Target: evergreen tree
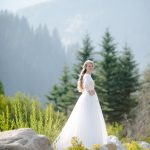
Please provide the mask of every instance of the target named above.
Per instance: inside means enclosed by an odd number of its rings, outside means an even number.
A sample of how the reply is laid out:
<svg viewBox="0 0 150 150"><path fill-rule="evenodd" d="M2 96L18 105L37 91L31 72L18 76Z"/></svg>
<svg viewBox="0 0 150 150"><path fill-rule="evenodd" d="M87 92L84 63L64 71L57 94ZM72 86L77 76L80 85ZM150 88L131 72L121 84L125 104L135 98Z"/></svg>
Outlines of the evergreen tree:
<svg viewBox="0 0 150 150"><path fill-rule="evenodd" d="M0 81L0 95L3 94L1 95L5 95L4 89L2 81Z"/></svg>
<svg viewBox="0 0 150 150"><path fill-rule="evenodd" d="M28 20L24 17L20 17L9 12L5 11L0 11L0 68L1 70L0 74L0 78L5 80L9 77L9 81L17 84L11 84L8 87L8 91L13 91L11 90L19 87L24 91L32 91L40 95L51 85L57 80L59 75L62 71L63 66L65 59L65 49L62 44L59 33L56 28L50 35L48 28L46 26L38 25L35 29L29 25ZM19 70L20 73L18 74L15 73ZM38 86L43 84L45 86ZM49 67L51 69L45 69ZM7 77L6 75L5 71L7 73ZM25 77L28 75L28 78ZM11 62L10 60L11 57Z"/></svg>
<svg viewBox="0 0 150 150"><path fill-rule="evenodd" d="M124 50L122 54L119 59L118 74L118 78L117 82L118 86L118 92L117 94L119 98L118 104L115 109L119 110L118 111L118 115L117 113L116 116L119 120L123 120L123 118L125 114L128 116L132 108L134 108L137 104L136 99L135 101L135 97L133 94L137 91L139 84L138 79L139 81L139 75L137 65L133 55L130 48L126 45L125 44Z"/></svg>
<svg viewBox="0 0 150 150"><path fill-rule="evenodd" d="M81 50L78 51L77 56L77 62L78 63L74 64L73 77L76 81L79 77L79 74L82 69L83 64L86 60L91 59L89 60L93 60L93 47L91 43L91 38L90 40L89 34L86 34L84 39L83 40L83 48L82 46Z"/></svg>
<svg viewBox="0 0 150 150"><path fill-rule="evenodd" d="M105 35L102 42L102 50L100 53L102 61L97 62L96 69L96 90L101 101L102 109L106 118L107 122L119 122L123 121L125 115L129 116L129 114L132 108L136 106L137 102L136 104L135 98L132 94L137 90L138 84L138 78L139 76L136 62L135 61L130 49L126 46L125 47L122 55L119 57L115 49L116 49L116 44L113 43L113 39L110 34L109 31L106 31Z"/></svg>
<svg viewBox="0 0 150 150"><path fill-rule="evenodd" d="M118 104L115 103L117 97L116 96L116 87L117 87L116 83L116 79L117 71L116 73L117 64L117 60L116 45L113 41L113 39L111 35L108 30L107 30L103 38L102 43L102 50L99 52L101 60L96 62L96 89L98 96L100 99L100 101L106 120L110 122L114 121L114 119L112 116L115 111L114 106Z"/></svg>
<svg viewBox="0 0 150 150"><path fill-rule="evenodd" d="M49 95L46 96L53 104L56 110L57 110L64 112L67 116L68 114L72 108L71 106L74 105L73 96L74 98L73 94L74 95L71 82L71 78L69 74L69 70L66 64L64 67L64 69L62 75L60 78L60 81L58 85L57 84L55 85L54 86L52 90Z"/></svg>
<svg viewBox="0 0 150 150"><path fill-rule="evenodd" d="M55 84L52 89L49 93L48 95L45 95L48 100L54 105L54 109L57 110L58 110L58 106L57 108L58 104L60 98L61 92L59 87L58 84Z"/></svg>
<svg viewBox="0 0 150 150"><path fill-rule="evenodd" d="M74 100L77 100L79 96L79 92L77 90L77 81L79 77L80 72L82 69L82 67L85 61L89 59L92 60L93 60L93 47L91 43L91 38L90 40L89 34L86 34L84 39L83 40L83 46L77 53L77 62L78 63L74 64L73 68L73 72L72 74L73 78L73 82L72 87L74 91Z"/></svg>

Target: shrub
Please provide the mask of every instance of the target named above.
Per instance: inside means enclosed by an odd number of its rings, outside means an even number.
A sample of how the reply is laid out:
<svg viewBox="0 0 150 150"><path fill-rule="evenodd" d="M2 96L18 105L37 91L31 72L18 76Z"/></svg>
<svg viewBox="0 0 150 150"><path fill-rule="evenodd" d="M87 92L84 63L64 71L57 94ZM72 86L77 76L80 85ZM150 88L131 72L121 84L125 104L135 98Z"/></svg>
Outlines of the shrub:
<svg viewBox="0 0 150 150"><path fill-rule="evenodd" d="M32 98L31 98L20 92L17 92L14 97L0 95L0 108L1 106L0 113L0 131L2 131L20 128L31 128L38 133L46 135L50 140L51 141L53 141L56 137L60 131L65 122L66 118L64 114L59 112L55 112L53 107L51 104L47 104L43 109L39 101L36 97Z"/></svg>
<svg viewBox="0 0 150 150"><path fill-rule="evenodd" d="M129 142L131 143L125 143L124 145L127 149L128 150L144 150L144 148L141 148L138 144L137 142L133 141Z"/></svg>
<svg viewBox="0 0 150 150"><path fill-rule="evenodd" d="M82 141L79 140L78 137L72 137L71 142L71 146L68 147L67 150L100 150L100 145L98 144L93 144L91 148L89 149L84 146L82 142Z"/></svg>
<svg viewBox="0 0 150 150"><path fill-rule="evenodd" d="M118 137L120 140L122 138L123 126L122 124L115 122L116 123L108 124L107 125L107 129L108 135L114 135Z"/></svg>

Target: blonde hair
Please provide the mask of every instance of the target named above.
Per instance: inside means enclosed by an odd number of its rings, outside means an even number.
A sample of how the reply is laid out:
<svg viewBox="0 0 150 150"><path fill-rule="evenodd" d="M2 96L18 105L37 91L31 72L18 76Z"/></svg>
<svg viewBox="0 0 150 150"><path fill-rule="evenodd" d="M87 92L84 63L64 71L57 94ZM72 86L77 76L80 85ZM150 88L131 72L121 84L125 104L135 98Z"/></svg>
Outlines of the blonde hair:
<svg viewBox="0 0 150 150"><path fill-rule="evenodd" d="M79 92L83 92L83 77L86 72L86 67L88 63L89 65L89 63L93 65L94 68L94 62L90 60L86 60L83 65L82 68L82 70L81 70L77 84L77 88Z"/></svg>

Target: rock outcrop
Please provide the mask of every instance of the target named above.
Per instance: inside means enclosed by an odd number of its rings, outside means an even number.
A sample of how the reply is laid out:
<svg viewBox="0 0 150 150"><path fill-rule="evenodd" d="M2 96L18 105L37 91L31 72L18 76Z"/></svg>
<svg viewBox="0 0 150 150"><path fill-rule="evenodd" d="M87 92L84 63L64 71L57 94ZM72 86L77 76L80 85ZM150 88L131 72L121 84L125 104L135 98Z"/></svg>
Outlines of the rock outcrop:
<svg viewBox="0 0 150 150"><path fill-rule="evenodd" d="M104 145L99 149L101 150L127 150L127 148L123 146L119 140L116 136L110 135L112 136L108 136L108 144ZM137 142L141 148L145 149L146 150L150 150L150 144L142 141L137 141Z"/></svg>
<svg viewBox="0 0 150 150"><path fill-rule="evenodd" d="M0 150L52 150L52 147L49 140L46 136L42 135L39 135L35 133L32 129L28 128L21 128L16 130L12 130L1 132L0 133ZM116 136L108 136L108 143L107 145L103 145L100 149L101 150L126 150L126 149L121 143ZM138 141L140 142L136 142L140 145L139 146L145 149L150 149L150 144L147 143L142 141Z"/></svg>
<svg viewBox="0 0 150 150"><path fill-rule="evenodd" d="M12 130L1 132L0 133L0 150L52 150L51 145L49 140L46 136L42 135L39 135L35 133L32 129L28 128L21 128L16 130Z"/></svg>
<svg viewBox="0 0 150 150"><path fill-rule="evenodd" d="M107 138L108 144L101 147L100 150L126 150L126 148L122 146L121 142L119 140L116 136L108 136L108 140Z"/></svg>

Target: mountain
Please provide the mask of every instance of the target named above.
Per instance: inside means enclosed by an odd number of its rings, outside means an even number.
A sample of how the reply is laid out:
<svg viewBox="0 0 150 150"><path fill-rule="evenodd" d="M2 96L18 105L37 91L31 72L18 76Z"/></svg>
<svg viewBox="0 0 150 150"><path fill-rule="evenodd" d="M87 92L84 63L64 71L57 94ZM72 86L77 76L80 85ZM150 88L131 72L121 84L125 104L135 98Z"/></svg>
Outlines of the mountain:
<svg viewBox="0 0 150 150"><path fill-rule="evenodd" d="M85 34L88 32L91 38L96 51L100 49L98 45L102 40L102 36L108 27L117 44L117 50L121 52L126 42L132 49L136 59L140 66L141 72L150 61L150 45L149 47L150 32L149 28L150 24L150 19L148 15L150 12L150 2L146 0L141 1L131 0L122 1L118 0L113 1L103 0L85 0L87 1L79 0L74 1L66 0L51 0L32 6L21 9L17 11L17 15L11 14L7 12L0 12L0 80L2 80L7 94L10 95L19 90L26 92L33 95L38 95L43 101L44 96L58 80L60 74L62 70L64 62L66 62L70 65L75 63L75 56L77 52L81 47L82 40Z"/></svg>
<svg viewBox="0 0 150 150"><path fill-rule="evenodd" d="M149 28L150 24L150 19L148 15L146 15L150 13L150 3L148 0L138 1L134 0L130 1L130 0L123 1L117 0L113 1L95 0L85 0L87 1L79 0L74 1L66 0L53 0L51 1L47 1L33 6L18 10L18 14L26 16L31 24L35 27L40 24L46 24L50 32L55 26L60 33L61 40L66 47L66 50L71 45L77 43L80 45L84 35L87 31L90 35L96 50L98 50L98 43L101 43L101 39L104 33L108 27L111 33L118 43L118 49L120 52L126 43L133 49L136 59L140 65L142 71L148 63L150 63L149 56L150 58L150 48L149 46L150 32Z"/></svg>
<svg viewBox="0 0 150 150"><path fill-rule="evenodd" d="M39 25L37 28L33 29L29 24L26 18L24 17L21 18L17 16L6 11L1 11L0 14L0 79L3 82L5 91L7 95L11 95L18 91L22 91L30 95L35 95L39 97L41 101L45 102L45 98L44 95L48 93L53 85L57 82L60 75L62 71L63 66L65 62L66 58L65 50L60 40L59 34L56 28L50 35L46 26Z"/></svg>

